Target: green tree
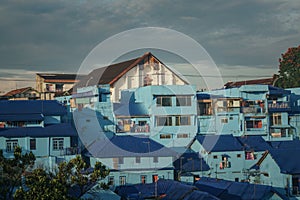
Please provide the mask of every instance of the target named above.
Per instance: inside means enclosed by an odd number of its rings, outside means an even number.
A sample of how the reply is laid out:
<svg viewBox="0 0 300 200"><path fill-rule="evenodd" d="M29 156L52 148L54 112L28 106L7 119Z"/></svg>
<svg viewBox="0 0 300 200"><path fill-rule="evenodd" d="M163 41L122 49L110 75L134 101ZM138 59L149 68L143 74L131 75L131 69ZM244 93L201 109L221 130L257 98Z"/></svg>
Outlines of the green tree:
<svg viewBox="0 0 300 200"><path fill-rule="evenodd" d="M275 85L279 87L286 88L300 87L300 46L296 47L289 48L284 54L282 54L280 59L279 60L279 73L278 78L275 84Z"/></svg>
<svg viewBox="0 0 300 200"><path fill-rule="evenodd" d="M16 147L14 150L14 158L12 159L8 159L4 157L3 152L4 151L0 150L0 199L10 199L12 198L15 187L17 187L21 185L21 181L22 175L29 166L34 164L35 160L35 156L32 152L22 155L22 151L21 147Z"/></svg>
<svg viewBox="0 0 300 200"><path fill-rule="evenodd" d="M77 188L79 198L90 188L89 186L96 183L99 179L103 179L109 174L109 170L101 163L97 162L93 170L87 170L87 165L84 161L81 156L77 156L68 162L63 162L58 166L58 170L55 174L47 173L41 169L36 169L33 173L26 176L26 188L23 187L16 191L15 195L15 199L31 199L35 198L42 199L73 199L72 195L68 195L71 188ZM107 184L101 184L102 188L107 188Z"/></svg>

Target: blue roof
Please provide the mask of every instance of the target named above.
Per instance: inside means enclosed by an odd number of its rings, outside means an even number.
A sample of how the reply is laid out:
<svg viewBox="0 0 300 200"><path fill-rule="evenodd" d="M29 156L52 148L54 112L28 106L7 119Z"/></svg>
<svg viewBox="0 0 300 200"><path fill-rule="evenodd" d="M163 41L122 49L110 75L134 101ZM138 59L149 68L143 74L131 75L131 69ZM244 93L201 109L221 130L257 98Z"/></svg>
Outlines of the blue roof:
<svg viewBox="0 0 300 200"><path fill-rule="evenodd" d="M207 164L203 158L199 157L199 154L197 153L184 153L173 163L176 170L179 170L183 172L187 172L204 171L208 171L210 168Z"/></svg>
<svg viewBox="0 0 300 200"><path fill-rule="evenodd" d="M275 95L282 95L291 94L291 91L289 90L284 89L276 87L270 85L268 86L269 90L269 93Z"/></svg>
<svg viewBox="0 0 300 200"><path fill-rule="evenodd" d="M11 115L3 114L5 115L0 114L0 121L42 121L44 118L42 114L23 114L15 115Z"/></svg>
<svg viewBox="0 0 300 200"><path fill-rule="evenodd" d="M242 151L243 149L241 145L237 139L231 135L205 135L207 136L201 135L199 135L195 137L199 141L206 151L210 152L214 152L233 151Z"/></svg>
<svg viewBox="0 0 300 200"><path fill-rule="evenodd" d="M274 193L278 193L270 186L254 184L251 184L247 182L236 182L216 179L212 178L202 177L200 180L195 183L195 186L201 190L207 192L216 196L221 199L239 199L243 200L254 199L260 200L261 199L268 199L273 196Z"/></svg>
<svg viewBox="0 0 300 200"><path fill-rule="evenodd" d="M271 147L275 149L299 149L300 151L300 140L296 139L289 141L272 141L268 142L270 146Z"/></svg>
<svg viewBox="0 0 300 200"><path fill-rule="evenodd" d="M43 114L44 116L65 115L67 112L66 107L65 107L57 101L55 100L17 100L15 101L0 101L0 115L15 115L26 114Z"/></svg>
<svg viewBox="0 0 300 200"><path fill-rule="evenodd" d="M245 150L262 151L269 150L270 148L270 147L266 141L260 136L243 136L241 137L237 137L238 140L244 148Z"/></svg>
<svg viewBox="0 0 300 200"><path fill-rule="evenodd" d="M288 174L300 174L300 155L298 154L299 150L299 148L297 149L272 149L271 148L270 153L272 157L278 165L280 169L281 173Z"/></svg>
<svg viewBox="0 0 300 200"><path fill-rule="evenodd" d="M148 111L144 105L145 104L139 103L127 103L129 104L121 103L115 103L113 104L114 114L117 116L147 116L149 115Z"/></svg>
<svg viewBox="0 0 300 200"><path fill-rule="evenodd" d="M185 200L206 199L210 199L215 200L219 199L212 195L202 191L197 190L197 188L193 186L181 183L171 180L160 180L156 183L144 184L139 184L128 186L120 186L116 188L116 193L125 199L139 200L143 199L154 198L156 195L161 197L161 199L168 200L181 199Z"/></svg>
<svg viewBox="0 0 300 200"><path fill-rule="evenodd" d="M8 138L27 137L62 137L77 136L77 134L76 129L71 126L71 124L63 123L59 124L57 124L49 125L45 127L29 127L9 128L1 128L0 131L0 136Z"/></svg>
<svg viewBox="0 0 300 200"><path fill-rule="evenodd" d="M223 95L210 94L206 93L197 93L196 96L197 96L197 100L209 99L224 98L226 97Z"/></svg>
<svg viewBox="0 0 300 200"><path fill-rule="evenodd" d="M143 135L139 135L133 136L126 135L124 136L115 136L110 139L105 139L96 141L88 147L90 152L94 157L104 158L111 157L123 157L144 156L160 156L165 157L174 156L177 154L170 149L156 142L148 137Z"/></svg>

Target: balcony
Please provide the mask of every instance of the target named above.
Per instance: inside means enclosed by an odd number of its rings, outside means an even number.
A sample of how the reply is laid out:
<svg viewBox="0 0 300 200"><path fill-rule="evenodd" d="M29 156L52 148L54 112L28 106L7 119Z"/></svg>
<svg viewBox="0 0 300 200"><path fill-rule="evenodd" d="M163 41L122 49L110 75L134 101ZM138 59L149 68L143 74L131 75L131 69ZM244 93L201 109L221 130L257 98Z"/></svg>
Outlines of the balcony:
<svg viewBox="0 0 300 200"><path fill-rule="evenodd" d="M286 101L268 101L268 108L269 112L287 112L291 111L290 103Z"/></svg>
<svg viewBox="0 0 300 200"><path fill-rule="evenodd" d="M247 114L264 114L264 109L258 106L251 106L249 107L242 107L242 113Z"/></svg>
<svg viewBox="0 0 300 200"><path fill-rule="evenodd" d="M60 152L60 156L72 155L76 155L80 153L80 148L78 147L69 147L67 148L61 149Z"/></svg>
<svg viewBox="0 0 300 200"><path fill-rule="evenodd" d="M143 126L138 125L134 126L131 127L130 125L118 126L117 127L116 133L149 133L150 131L150 127L147 123L146 125L141 125Z"/></svg>

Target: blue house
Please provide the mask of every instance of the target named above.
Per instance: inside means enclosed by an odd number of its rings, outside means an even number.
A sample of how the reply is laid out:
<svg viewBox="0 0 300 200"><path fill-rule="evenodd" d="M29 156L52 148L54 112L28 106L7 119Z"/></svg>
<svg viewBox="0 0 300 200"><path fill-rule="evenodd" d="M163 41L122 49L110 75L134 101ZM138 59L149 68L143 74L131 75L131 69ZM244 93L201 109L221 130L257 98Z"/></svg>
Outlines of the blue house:
<svg viewBox="0 0 300 200"><path fill-rule="evenodd" d="M233 134L234 136L251 135L262 135L268 140L291 140L295 135L289 123L289 113L291 112L290 91L267 85L244 85L237 88L231 88L223 90L216 90L214 91L197 93L199 112L198 118L200 126L200 134Z"/></svg>
<svg viewBox="0 0 300 200"><path fill-rule="evenodd" d="M182 182L188 183L188 184L196 182L199 178L205 174L208 174L210 168L202 157L198 153L191 151L189 152L185 152L178 157L174 162L173 164L175 168L175 180L179 180Z"/></svg>
<svg viewBox="0 0 300 200"><path fill-rule="evenodd" d="M249 167L254 163L248 163L244 161L247 160L247 156L245 152L243 147L237 139L231 135L198 135L195 140L190 147L193 151L198 152L208 165L210 169L207 173L202 173L203 176L208 176L210 177L226 179L227 180L240 181L245 179L244 170L245 168Z"/></svg>
<svg viewBox="0 0 300 200"><path fill-rule="evenodd" d="M79 153L78 146L78 137L75 128L69 123L65 122L67 112L65 107L56 101L42 101L38 100L34 101L18 101L0 101L0 107L1 111L0 116L1 121L0 136L0 150L1 148L5 157L12 157L15 146L20 146L24 153L31 151L36 155L36 166L42 166L47 169L52 170L54 169L56 164L61 160L68 159Z"/></svg>
<svg viewBox="0 0 300 200"><path fill-rule="evenodd" d="M90 151L86 154L90 159L91 166L93 167L96 162L99 161L106 165L110 169L110 173L106 181L112 186L116 186L128 184L147 183L155 182L159 179L168 179L173 180L174 178L173 157L176 157L177 153L145 136L141 135L136 135L134 136L115 136L109 139L96 140L88 149Z"/></svg>

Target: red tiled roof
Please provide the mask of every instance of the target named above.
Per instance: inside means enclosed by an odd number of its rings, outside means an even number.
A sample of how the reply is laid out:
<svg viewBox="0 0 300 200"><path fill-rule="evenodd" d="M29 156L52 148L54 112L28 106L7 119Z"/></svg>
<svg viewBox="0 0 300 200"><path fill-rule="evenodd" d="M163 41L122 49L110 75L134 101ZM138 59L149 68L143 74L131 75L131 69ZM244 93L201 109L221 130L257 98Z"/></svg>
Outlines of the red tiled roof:
<svg viewBox="0 0 300 200"><path fill-rule="evenodd" d="M3 95L3 96L7 97L14 96L14 95L23 93L30 90L35 90L31 87L24 87L26 88L21 88L10 91L7 93Z"/></svg>
<svg viewBox="0 0 300 200"><path fill-rule="evenodd" d="M228 82L223 86L226 88L239 87L243 85L259 84L266 85L273 85L274 79L275 78L266 78L264 79L258 79L252 80L248 80L233 82Z"/></svg>
<svg viewBox="0 0 300 200"><path fill-rule="evenodd" d="M148 52L143 55L143 56L133 59L118 63L110 65L105 67L99 68L94 70L82 79L80 81L75 87L82 87L90 85L107 84L113 85L117 80L118 80L126 73L133 68L138 64L143 64L144 59L151 56L155 57L158 60L154 55L149 52Z"/></svg>

